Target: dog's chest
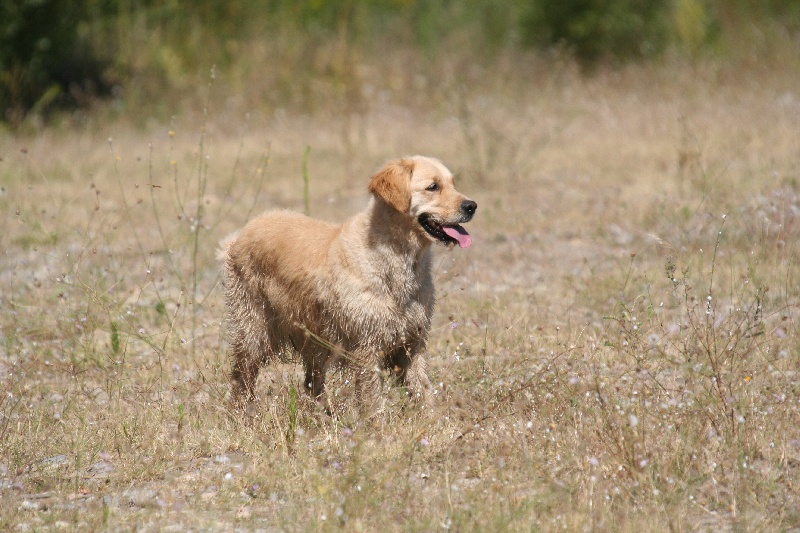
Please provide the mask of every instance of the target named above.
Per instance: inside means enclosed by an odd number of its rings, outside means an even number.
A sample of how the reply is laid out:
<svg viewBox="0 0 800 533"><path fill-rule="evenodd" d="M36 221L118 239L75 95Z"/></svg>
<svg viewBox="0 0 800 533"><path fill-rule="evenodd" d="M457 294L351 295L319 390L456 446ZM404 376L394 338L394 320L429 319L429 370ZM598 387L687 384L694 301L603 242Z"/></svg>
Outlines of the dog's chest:
<svg viewBox="0 0 800 533"><path fill-rule="evenodd" d="M341 323L345 328L344 335L357 345L370 345L387 351L402 344L427 337L432 311L433 295L417 294L401 301L384 295L364 294L352 302L348 314Z"/></svg>
<svg viewBox="0 0 800 533"><path fill-rule="evenodd" d="M343 313L334 321L344 328L342 333L360 344L368 339L369 344L389 347L415 339L424 338L429 328L434 302L434 294L428 257L423 256L420 261L409 261L404 264L393 264L388 260L367 272L354 275L350 271L348 280L332 284L331 289L337 293L334 297ZM352 337L363 337L359 340Z"/></svg>

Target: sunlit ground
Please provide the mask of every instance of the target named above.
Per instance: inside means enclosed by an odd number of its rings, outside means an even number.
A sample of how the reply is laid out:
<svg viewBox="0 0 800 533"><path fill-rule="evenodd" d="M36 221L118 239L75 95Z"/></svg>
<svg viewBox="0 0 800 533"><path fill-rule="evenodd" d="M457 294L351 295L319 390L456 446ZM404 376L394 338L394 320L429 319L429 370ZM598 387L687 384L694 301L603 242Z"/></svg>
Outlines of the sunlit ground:
<svg viewBox="0 0 800 533"><path fill-rule="evenodd" d="M135 127L125 121L46 129L27 137L0 137L0 377L0 528L14 530L364 530L665 530L789 529L799 525L800 442L798 405L800 188L800 74L764 68L741 72L712 65L634 67L582 77L569 65L555 64L524 80L504 79L436 88L443 100L420 108L365 88L356 105L304 115L215 103L169 122L143 120ZM422 409L404 404L401 391L387 386L385 410L375 420L359 420L344 397L340 413L329 418L304 396L294 399L300 370L289 365L266 370L258 385L263 415L249 426L229 410L224 316L215 256L218 240L267 207L304 210L303 179L306 148L311 215L340 221L365 206L367 177L386 159L416 152L441 158L457 175L458 188L479 203L470 250L436 249L437 310L427 355L437 403ZM224 78L214 81L217 95L227 91Z"/></svg>

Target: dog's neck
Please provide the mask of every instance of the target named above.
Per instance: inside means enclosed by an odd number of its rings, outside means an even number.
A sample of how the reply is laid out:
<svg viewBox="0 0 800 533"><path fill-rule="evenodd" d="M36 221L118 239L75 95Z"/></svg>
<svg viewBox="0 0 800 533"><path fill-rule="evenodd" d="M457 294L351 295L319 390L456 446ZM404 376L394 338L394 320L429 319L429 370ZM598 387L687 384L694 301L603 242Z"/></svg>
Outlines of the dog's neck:
<svg viewBox="0 0 800 533"><path fill-rule="evenodd" d="M366 236L370 247L381 248L389 248L396 254L398 253L418 260L430 250L432 243L418 223L410 215L398 211L379 198L372 197L364 214L371 221L367 226L369 230Z"/></svg>
<svg viewBox="0 0 800 533"><path fill-rule="evenodd" d="M363 228L358 237L365 262L361 266L371 272L366 278L380 280L375 290L381 294L390 296L397 306L418 299L420 294L432 294L431 281L431 243L417 222L407 214L401 213L378 198L372 198L366 210L350 220L358 228Z"/></svg>

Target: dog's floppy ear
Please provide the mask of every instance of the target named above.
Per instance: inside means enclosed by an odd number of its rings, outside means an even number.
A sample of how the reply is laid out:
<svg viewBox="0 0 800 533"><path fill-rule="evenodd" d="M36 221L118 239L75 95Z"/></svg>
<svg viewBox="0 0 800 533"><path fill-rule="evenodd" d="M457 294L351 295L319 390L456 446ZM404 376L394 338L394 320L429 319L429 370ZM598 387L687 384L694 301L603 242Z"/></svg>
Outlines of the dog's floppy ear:
<svg viewBox="0 0 800 533"><path fill-rule="evenodd" d="M409 211L411 202L410 182L414 166L414 161L406 159L397 159L388 162L372 177L369 186L369 192L381 199L398 211L405 213Z"/></svg>

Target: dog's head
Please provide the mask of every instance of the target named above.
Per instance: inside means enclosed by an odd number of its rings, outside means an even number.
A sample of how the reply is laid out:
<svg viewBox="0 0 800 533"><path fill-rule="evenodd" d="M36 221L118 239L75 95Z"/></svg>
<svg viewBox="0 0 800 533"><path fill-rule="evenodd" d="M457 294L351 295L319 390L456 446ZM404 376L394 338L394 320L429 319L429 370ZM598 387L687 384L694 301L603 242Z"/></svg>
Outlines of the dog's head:
<svg viewBox="0 0 800 533"><path fill-rule="evenodd" d="M406 158L388 161L371 179L368 191L397 211L409 215L424 235L434 242L447 245L457 244L463 248L470 247L472 239L460 224L470 221L477 208L477 204L460 193L455 188L452 173L437 159L420 156Z"/></svg>

